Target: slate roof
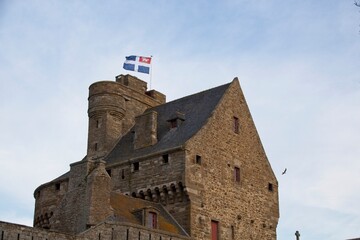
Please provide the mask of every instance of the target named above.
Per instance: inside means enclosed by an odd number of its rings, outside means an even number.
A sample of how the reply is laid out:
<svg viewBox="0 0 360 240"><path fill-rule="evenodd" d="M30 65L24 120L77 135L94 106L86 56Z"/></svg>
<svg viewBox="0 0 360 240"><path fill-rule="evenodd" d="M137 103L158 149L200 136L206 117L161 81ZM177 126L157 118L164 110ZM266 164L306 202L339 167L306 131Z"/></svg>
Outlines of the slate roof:
<svg viewBox="0 0 360 240"><path fill-rule="evenodd" d="M163 151L184 145L184 143L200 130L212 113L231 83L229 83L205 91L178 99L146 110L145 112L153 111L157 111L157 124L158 130L157 135L158 141L155 145L135 150L133 146L134 128L124 135L105 159L108 164L119 163L126 160L146 155L152 153ZM184 119L179 127L170 129L169 122L167 122L177 116Z"/></svg>

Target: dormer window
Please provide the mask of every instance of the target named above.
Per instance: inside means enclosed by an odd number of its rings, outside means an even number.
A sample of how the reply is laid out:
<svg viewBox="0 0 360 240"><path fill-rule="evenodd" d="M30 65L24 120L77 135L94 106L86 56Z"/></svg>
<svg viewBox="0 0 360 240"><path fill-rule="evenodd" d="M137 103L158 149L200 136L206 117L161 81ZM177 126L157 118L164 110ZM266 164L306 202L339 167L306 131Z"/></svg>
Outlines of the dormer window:
<svg viewBox="0 0 360 240"><path fill-rule="evenodd" d="M157 213L155 212L150 211L149 213L148 211L147 222L147 227L154 229L158 228L157 227Z"/></svg>
<svg viewBox="0 0 360 240"><path fill-rule="evenodd" d="M170 125L170 128L177 128L178 127L177 120L178 119L174 119L169 121Z"/></svg>
<svg viewBox="0 0 360 240"><path fill-rule="evenodd" d="M179 127L182 122L185 121L185 114L182 113L177 111L173 114L171 116L167 121L169 122L170 126L171 129Z"/></svg>

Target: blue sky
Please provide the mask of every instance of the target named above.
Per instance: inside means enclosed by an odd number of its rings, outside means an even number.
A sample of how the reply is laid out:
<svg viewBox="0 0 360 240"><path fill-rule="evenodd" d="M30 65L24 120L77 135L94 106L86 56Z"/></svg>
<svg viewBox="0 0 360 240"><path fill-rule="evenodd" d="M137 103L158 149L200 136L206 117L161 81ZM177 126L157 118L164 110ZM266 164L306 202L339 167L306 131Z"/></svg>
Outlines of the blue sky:
<svg viewBox="0 0 360 240"><path fill-rule="evenodd" d="M86 154L87 134L87 97L89 84L101 80L114 80L115 75L128 73L121 68L126 55L136 54L146 56L153 55L152 87L166 94L168 101L229 82L235 77L239 79L263 144L280 184L280 219L278 227L278 239L292 239L296 230L300 231L302 239L330 240L360 237L360 110L360 8L355 7L352 0L286 1L275 0L171 1L162 0L146 1L103 1L1 0L0 7L0 220L31 225L34 205L33 190L42 183L52 180L69 169L69 164L79 160ZM148 81L149 75L133 74ZM281 172L286 166L287 174L282 176Z"/></svg>

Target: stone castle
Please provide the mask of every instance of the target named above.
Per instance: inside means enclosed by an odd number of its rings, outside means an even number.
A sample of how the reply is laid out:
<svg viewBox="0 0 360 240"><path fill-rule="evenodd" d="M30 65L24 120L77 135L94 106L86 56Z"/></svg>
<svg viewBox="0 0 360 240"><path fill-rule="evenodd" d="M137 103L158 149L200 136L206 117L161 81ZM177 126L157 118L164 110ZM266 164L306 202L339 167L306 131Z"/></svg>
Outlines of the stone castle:
<svg viewBox="0 0 360 240"><path fill-rule="evenodd" d="M92 84L89 89L88 108L89 125L87 155L80 161L71 164L68 172L38 187L34 192L35 202L34 228L4 222L0 222L0 240L10 239L43 240L81 240L85 239L108 240L131 240L230 239L249 239L275 240L279 216L278 183L265 153L237 78L230 83L173 101L166 103L165 95L155 90L147 91L147 83L130 75L118 75L115 81L102 81Z"/></svg>

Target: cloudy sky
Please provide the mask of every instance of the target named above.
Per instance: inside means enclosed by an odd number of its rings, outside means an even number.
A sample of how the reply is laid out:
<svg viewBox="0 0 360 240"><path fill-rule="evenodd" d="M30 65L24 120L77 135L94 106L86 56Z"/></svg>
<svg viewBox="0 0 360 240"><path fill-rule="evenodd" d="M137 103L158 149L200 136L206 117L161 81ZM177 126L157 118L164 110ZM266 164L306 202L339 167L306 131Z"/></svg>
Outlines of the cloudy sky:
<svg viewBox="0 0 360 240"><path fill-rule="evenodd" d="M235 77L239 79L265 149L280 184L280 216L278 231L278 240L295 239L294 232L299 229L302 239L321 239L334 240L360 237L360 8L355 7L352 0L217 0L172 0L136 1L128 0L112 1L0 0L0 220L31 225L34 206L33 192L35 188L69 170L69 164L82 159L86 155L87 133L87 97L89 84L101 80L113 80L117 74L129 73L121 68L126 55L153 55L152 87L166 94L168 101L229 82ZM149 75L133 74L148 81ZM280 175L284 168L288 169L287 174Z"/></svg>

